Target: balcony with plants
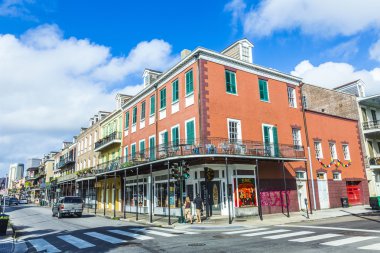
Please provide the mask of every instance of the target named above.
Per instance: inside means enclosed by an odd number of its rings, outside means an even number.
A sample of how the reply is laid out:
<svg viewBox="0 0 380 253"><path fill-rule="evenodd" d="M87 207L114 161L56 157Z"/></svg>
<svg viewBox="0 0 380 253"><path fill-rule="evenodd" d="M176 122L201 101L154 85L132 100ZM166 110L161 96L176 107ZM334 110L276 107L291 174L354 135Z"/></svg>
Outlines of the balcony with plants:
<svg viewBox="0 0 380 253"><path fill-rule="evenodd" d="M116 131L112 133L101 139L95 143L95 151L97 152L112 146L115 144L116 144L120 145L122 140L122 136L121 132L116 132Z"/></svg>

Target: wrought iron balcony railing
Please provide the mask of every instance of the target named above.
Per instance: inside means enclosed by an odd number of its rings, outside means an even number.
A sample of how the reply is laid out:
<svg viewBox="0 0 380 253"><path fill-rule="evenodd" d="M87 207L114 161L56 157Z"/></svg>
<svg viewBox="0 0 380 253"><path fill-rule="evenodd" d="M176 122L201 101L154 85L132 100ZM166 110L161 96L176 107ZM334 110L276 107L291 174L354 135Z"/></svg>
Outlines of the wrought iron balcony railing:
<svg viewBox="0 0 380 253"><path fill-rule="evenodd" d="M375 120L377 121L368 121L363 123L363 129L365 130L380 129L380 120Z"/></svg>
<svg viewBox="0 0 380 253"><path fill-rule="evenodd" d="M122 135L121 132L114 132L96 142L95 145L95 150L100 149L98 148L104 147L111 143L116 141L121 143L121 139Z"/></svg>
<svg viewBox="0 0 380 253"><path fill-rule="evenodd" d="M298 146L283 144L266 143L254 141L248 141L236 140L232 141L228 139L218 138L210 138L206 140L193 139L195 140L180 140L160 145L130 154L127 156L97 165L94 169L94 173L97 174L146 163L153 161L166 159L172 157L187 157L203 155L225 155L248 156L264 157L283 158L291 158L296 159L305 158L305 153L302 146Z"/></svg>
<svg viewBox="0 0 380 253"><path fill-rule="evenodd" d="M66 158L62 160L58 161L60 162L55 165L56 169L60 169L70 164L75 163L75 159L73 157L70 157Z"/></svg>

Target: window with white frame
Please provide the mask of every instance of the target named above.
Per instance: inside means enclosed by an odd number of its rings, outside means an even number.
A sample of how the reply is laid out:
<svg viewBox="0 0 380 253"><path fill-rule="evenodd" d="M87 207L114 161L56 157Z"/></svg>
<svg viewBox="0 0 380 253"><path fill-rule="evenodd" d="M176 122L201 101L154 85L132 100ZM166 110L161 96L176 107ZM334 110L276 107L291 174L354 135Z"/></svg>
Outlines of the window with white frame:
<svg viewBox="0 0 380 253"><path fill-rule="evenodd" d="M350 155L349 146L348 144L344 144L342 145L344 158L346 160L350 160Z"/></svg>
<svg viewBox="0 0 380 253"><path fill-rule="evenodd" d="M235 143L241 140L241 125L240 120L238 120L228 119L228 134L229 140L231 143Z"/></svg>
<svg viewBox="0 0 380 253"><path fill-rule="evenodd" d="M242 45L242 60L248 62L249 62L250 59L249 54L249 48L247 47Z"/></svg>
<svg viewBox="0 0 380 253"><path fill-rule="evenodd" d="M296 105L296 96L295 89L292 87L288 87L288 102L289 106L294 108L298 107Z"/></svg>
<svg viewBox="0 0 380 253"><path fill-rule="evenodd" d="M296 178L300 180L302 180L306 179L306 172L302 171L296 171Z"/></svg>
<svg viewBox="0 0 380 253"><path fill-rule="evenodd" d="M329 146L331 158L333 159L337 159L336 144L333 142L329 142Z"/></svg>
<svg viewBox="0 0 380 253"><path fill-rule="evenodd" d="M339 172L333 172L333 180L334 180L338 181L341 180L341 173Z"/></svg>
<svg viewBox="0 0 380 253"><path fill-rule="evenodd" d="M296 128L292 128L292 130L293 144L295 149L301 149L302 145L301 137L301 133L300 129Z"/></svg>
<svg viewBox="0 0 380 253"><path fill-rule="evenodd" d="M317 175L317 179L320 180L325 180L326 178L326 173L324 172L318 172Z"/></svg>
<svg viewBox="0 0 380 253"><path fill-rule="evenodd" d="M323 158L323 154L321 142L317 141L316 142L315 140L314 145L316 156L316 158Z"/></svg>

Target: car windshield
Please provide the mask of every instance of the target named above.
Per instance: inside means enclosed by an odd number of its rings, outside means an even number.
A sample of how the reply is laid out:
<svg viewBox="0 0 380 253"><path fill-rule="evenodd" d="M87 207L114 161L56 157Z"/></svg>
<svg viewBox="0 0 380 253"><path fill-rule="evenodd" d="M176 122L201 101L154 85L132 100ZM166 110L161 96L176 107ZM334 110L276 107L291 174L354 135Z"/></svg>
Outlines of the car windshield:
<svg viewBox="0 0 380 253"><path fill-rule="evenodd" d="M17 198L10 198L11 201L17 201Z"/></svg>
<svg viewBox="0 0 380 253"><path fill-rule="evenodd" d="M64 203L82 203L82 200L79 198L65 198Z"/></svg>

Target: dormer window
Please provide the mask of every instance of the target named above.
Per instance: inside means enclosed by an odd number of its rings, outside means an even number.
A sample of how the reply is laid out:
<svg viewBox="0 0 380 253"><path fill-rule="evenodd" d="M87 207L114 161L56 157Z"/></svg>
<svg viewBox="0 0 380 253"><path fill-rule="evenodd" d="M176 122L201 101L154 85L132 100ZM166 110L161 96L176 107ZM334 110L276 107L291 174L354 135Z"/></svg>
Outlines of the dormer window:
<svg viewBox="0 0 380 253"><path fill-rule="evenodd" d="M252 52L253 44L249 41L247 39L243 39L238 41L237 41L231 45L221 52L223 54L229 57L237 59L246 62L251 63L253 62L252 58Z"/></svg>
<svg viewBox="0 0 380 253"><path fill-rule="evenodd" d="M144 78L144 85L145 87L149 85L149 75L146 75Z"/></svg>
<svg viewBox="0 0 380 253"><path fill-rule="evenodd" d="M249 52L250 51L248 47L244 45L242 45L242 60L248 62L250 61Z"/></svg>

